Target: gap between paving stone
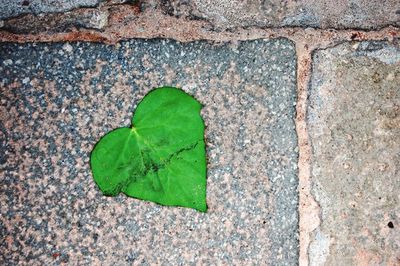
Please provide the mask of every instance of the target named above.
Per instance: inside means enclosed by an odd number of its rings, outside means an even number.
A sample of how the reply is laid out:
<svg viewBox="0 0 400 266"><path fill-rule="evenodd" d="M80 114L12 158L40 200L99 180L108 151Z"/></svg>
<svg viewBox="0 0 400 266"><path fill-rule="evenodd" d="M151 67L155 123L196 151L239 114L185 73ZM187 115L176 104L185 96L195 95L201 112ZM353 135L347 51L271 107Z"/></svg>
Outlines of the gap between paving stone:
<svg viewBox="0 0 400 266"><path fill-rule="evenodd" d="M116 43L121 40L135 38L154 38L158 37L175 39L184 42L196 40L208 40L216 42L230 41L234 43L238 41L262 38L270 39L283 37L295 41L297 54L297 87L298 91L296 127L298 136L299 154L299 209L300 221L299 225L300 235L300 265L308 265L308 248L310 241L310 235L319 225L319 207L310 192L311 185L310 174L310 167L311 151L305 118L306 116L308 87L311 71L311 53L316 49L322 49L334 46L345 41L376 40L393 40L400 36L400 28L390 27L375 31L345 30L325 30L296 28L264 29L257 28L239 29L233 32L215 32L207 29L202 22L194 21L187 21L165 16L161 14L154 14L147 17L141 17L139 21L129 22L123 25L116 23L115 28L111 27L102 32L82 29L69 33L60 33L52 34L46 33L21 35L0 31L0 42L18 42L22 43L35 41L40 42L67 41L95 41L109 43ZM118 27L121 31L117 31Z"/></svg>

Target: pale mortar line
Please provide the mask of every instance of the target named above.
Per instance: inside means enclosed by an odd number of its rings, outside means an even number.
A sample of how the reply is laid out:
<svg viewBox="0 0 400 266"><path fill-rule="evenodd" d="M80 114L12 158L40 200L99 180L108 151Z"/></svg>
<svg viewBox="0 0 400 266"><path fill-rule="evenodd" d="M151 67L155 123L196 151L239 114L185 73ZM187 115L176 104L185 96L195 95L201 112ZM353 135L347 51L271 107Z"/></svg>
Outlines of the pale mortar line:
<svg viewBox="0 0 400 266"><path fill-rule="evenodd" d="M299 195L299 238L300 245L299 258L299 265L302 266L309 265L308 249L311 241L311 234L320 224L320 217L319 219L320 210L319 206L313 197L311 191L310 169L311 163L311 147L309 139L306 117L307 115L307 106L308 88L312 69L311 52L306 49L307 44L300 42L296 42L297 62L297 90L296 121L295 119L299 151L298 170L299 185L298 187Z"/></svg>
<svg viewBox="0 0 400 266"><path fill-rule="evenodd" d="M108 25L101 31L85 29L71 30L73 31L62 33L51 33L43 32L36 34L16 34L5 31L0 31L0 42L54 42L77 41L102 42L110 44L114 44L122 40L137 38L165 38L174 39L181 42L188 42L198 40L208 40L218 42L248 40L263 38L267 39L284 37L296 41L300 40L308 44L310 48L326 47L329 43L333 44L344 41L360 40L381 38L386 35L389 38L394 38L400 35L400 28L390 26L377 31L319 29L293 27L289 28L258 28L254 27L250 28L219 32L213 30L207 21L189 20L174 17L163 14L159 11L150 11L137 14L132 12L122 14L118 11L107 9L110 14Z"/></svg>

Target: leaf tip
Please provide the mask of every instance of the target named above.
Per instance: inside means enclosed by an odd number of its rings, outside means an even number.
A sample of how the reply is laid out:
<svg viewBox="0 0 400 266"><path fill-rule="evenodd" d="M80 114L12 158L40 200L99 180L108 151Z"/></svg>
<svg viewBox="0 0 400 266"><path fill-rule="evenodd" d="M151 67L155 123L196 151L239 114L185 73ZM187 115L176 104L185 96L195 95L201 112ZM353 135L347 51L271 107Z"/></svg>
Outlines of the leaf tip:
<svg viewBox="0 0 400 266"><path fill-rule="evenodd" d="M199 212L206 213L207 213L208 209L208 207L206 203L202 204L201 205L196 207L195 209L199 211Z"/></svg>

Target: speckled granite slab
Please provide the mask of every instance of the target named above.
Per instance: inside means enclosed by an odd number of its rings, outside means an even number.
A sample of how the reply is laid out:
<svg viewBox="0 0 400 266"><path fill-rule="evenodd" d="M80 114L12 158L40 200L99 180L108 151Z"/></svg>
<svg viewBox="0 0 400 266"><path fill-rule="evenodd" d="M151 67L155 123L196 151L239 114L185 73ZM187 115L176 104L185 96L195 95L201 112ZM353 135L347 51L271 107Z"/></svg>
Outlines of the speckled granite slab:
<svg viewBox="0 0 400 266"><path fill-rule="evenodd" d="M246 264L295 265L298 259L297 141L294 122L296 94L296 59L294 44L284 39L271 40L258 40L232 44L211 44L206 42L182 43L166 40L131 40L112 46L90 43L0 44L0 75L1 79L0 134L1 227L0 258L1 264L23 263L46 265L52 263L121 265L134 263L139 264ZM129 125L132 113L137 103L152 88L164 85L177 86L192 94L204 104L202 112L207 128L208 183L207 198L209 212L205 214L190 209L165 207L120 195L115 198L102 196L92 178L88 162L91 149L100 137L113 128Z"/></svg>

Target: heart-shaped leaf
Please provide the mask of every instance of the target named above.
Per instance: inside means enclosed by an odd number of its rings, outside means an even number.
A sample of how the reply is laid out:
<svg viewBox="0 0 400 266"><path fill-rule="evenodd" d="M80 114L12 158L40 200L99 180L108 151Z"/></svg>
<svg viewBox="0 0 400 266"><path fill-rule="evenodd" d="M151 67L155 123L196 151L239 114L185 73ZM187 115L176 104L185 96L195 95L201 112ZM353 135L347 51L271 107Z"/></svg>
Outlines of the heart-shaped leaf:
<svg viewBox="0 0 400 266"><path fill-rule="evenodd" d="M103 136L93 149L90 160L94 180L105 195L114 196L122 192L131 197L155 202L163 205L189 207L203 212L207 211L206 198L206 161L204 137L204 123L200 115L201 105L197 100L180 89L169 87L162 87L154 90L147 94L139 104L132 119L132 128L125 127L116 129Z"/></svg>

